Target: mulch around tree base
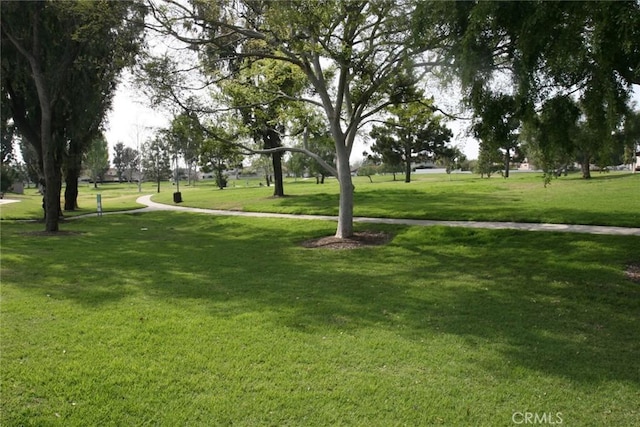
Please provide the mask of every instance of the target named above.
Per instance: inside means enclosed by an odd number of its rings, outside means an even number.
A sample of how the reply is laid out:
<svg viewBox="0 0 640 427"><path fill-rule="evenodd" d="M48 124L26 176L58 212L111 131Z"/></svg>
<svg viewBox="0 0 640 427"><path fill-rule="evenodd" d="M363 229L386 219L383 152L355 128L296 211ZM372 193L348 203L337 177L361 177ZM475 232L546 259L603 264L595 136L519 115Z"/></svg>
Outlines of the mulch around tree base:
<svg viewBox="0 0 640 427"><path fill-rule="evenodd" d="M302 246L306 248L319 248L337 250L362 248L363 247L384 245L390 241L393 237L391 234L383 232L362 231L364 232L356 232L351 238L338 238L334 236L330 236L309 240L302 242Z"/></svg>
<svg viewBox="0 0 640 427"><path fill-rule="evenodd" d="M631 280L635 282L639 282L640 284L640 262L638 263L633 263L628 265L625 271L626 276Z"/></svg>

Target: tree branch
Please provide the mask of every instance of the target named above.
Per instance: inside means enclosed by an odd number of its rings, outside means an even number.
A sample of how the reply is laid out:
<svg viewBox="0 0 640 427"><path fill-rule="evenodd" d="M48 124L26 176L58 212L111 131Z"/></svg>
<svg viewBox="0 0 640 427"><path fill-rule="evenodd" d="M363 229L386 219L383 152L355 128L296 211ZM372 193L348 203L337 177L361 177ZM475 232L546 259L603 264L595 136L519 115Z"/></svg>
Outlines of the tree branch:
<svg viewBox="0 0 640 427"><path fill-rule="evenodd" d="M270 154L280 152L297 152L302 153L312 158L317 161L320 165L332 175L338 178L338 171L327 162L318 155L307 149L299 147L279 147L268 149L252 149L241 144L233 144L240 148L247 150L249 154Z"/></svg>

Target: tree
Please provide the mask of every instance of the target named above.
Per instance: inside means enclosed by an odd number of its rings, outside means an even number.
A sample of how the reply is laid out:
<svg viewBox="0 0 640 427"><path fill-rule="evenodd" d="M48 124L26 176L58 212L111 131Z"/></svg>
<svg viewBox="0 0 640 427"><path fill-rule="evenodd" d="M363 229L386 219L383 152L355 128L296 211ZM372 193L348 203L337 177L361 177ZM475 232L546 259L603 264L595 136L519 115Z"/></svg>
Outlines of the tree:
<svg viewBox="0 0 640 427"><path fill-rule="evenodd" d="M403 165L405 174L405 182L409 183L411 179L412 164L429 159L434 159L440 151L452 136L451 130L441 123L442 117L434 114L433 109L428 101L401 104L387 107L392 116L382 126L373 126L370 136L376 141L370 149L381 156L382 162L390 166Z"/></svg>
<svg viewBox="0 0 640 427"><path fill-rule="evenodd" d="M489 179L493 173L501 170L501 164L503 157L497 148L494 148L488 145L481 145L480 147L478 159L476 164L474 172L480 174L482 178L485 174Z"/></svg>
<svg viewBox="0 0 640 427"><path fill-rule="evenodd" d="M587 179L591 179L591 167L597 156L599 150L605 148L600 146L603 137L609 140L609 135L603 135L603 128L598 125L593 125L586 121L578 122L577 133L575 140L575 146L576 159L581 167L582 178Z"/></svg>
<svg viewBox="0 0 640 427"><path fill-rule="evenodd" d="M254 171L258 175L262 173L265 179L265 185L270 188L273 178L273 165L269 156L261 155L254 155L249 158L249 168ZM262 185L262 182L259 184Z"/></svg>
<svg viewBox="0 0 640 427"><path fill-rule="evenodd" d="M445 167L446 173L450 175L453 170L459 169L463 166L461 165L466 161L466 157L459 147L455 146L447 146L440 150L437 156L437 160Z"/></svg>
<svg viewBox="0 0 640 427"><path fill-rule="evenodd" d="M4 193L8 191L11 187L15 180L15 175L13 169L6 165L0 165L0 193Z"/></svg>
<svg viewBox="0 0 640 427"><path fill-rule="evenodd" d="M131 147L125 147L123 154L123 156L125 167L125 177L129 183L133 182L133 177L136 172L140 173L140 167L142 162L142 158L141 153L137 150ZM138 181L142 181L142 176L138 176Z"/></svg>
<svg viewBox="0 0 640 427"><path fill-rule="evenodd" d="M335 153L333 140L330 134L323 124L316 120L308 120L303 134L303 140L302 147L313 152L325 163L335 168ZM329 172L322 166L324 165L313 158L308 158L307 169L310 175L316 176L316 184L324 184L325 179Z"/></svg>
<svg viewBox="0 0 640 427"><path fill-rule="evenodd" d="M1 120L0 126L0 193L6 192L13 184L16 178L16 174L10 164L15 160L14 151L14 140L15 128L13 124L9 119L9 106L7 101L3 95L1 100L2 102L1 106L2 108L0 120Z"/></svg>
<svg viewBox="0 0 640 427"><path fill-rule="evenodd" d="M197 115L192 112L185 112L176 116L172 121L169 131L170 132L173 149L176 154L183 157L187 166L187 174L190 185L192 170L197 162L204 136L204 132Z"/></svg>
<svg viewBox="0 0 640 427"><path fill-rule="evenodd" d="M140 156L137 150L124 145L122 142L118 142L114 147L114 153L113 164L117 171L119 181L125 180L130 183L132 182L134 172L138 171L140 164Z"/></svg>
<svg viewBox="0 0 640 427"><path fill-rule="evenodd" d="M13 119L22 135L35 148L42 183L45 189L45 230L57 232L60 212L61 170L67 148L71 148L74 158L68 165L67 170L78 164L77 153L82 151L77 145L95 135L95 122L99 123L106 112L114 89L117 74L133 57L140 41L141 19L127 19L133 17L140 18L145 9L137 2L1 2L1 16L3 88L10 100Z"/></svg>
<svg viewBox="0 0 640 427"><path fill-rule="evenodd" d="M207 136L201 145L200 160L200 164L204 172L214 171L215 175L216 183L219 189L224 189L228 183L224 173L230 166L234 167L242 162L242 157L237 147L227 143L229 136L227 131L221 126L209 126Z"/></svg>
<svg viewBox="0 0 640 427"><path fill-rule="evenodd" d="M339 212L336 238L346 238L353 234L353 187L349 160L357 134L378 112L391 103L393 98L404 91L406 82L396 79L401 72L416 65L411 61L425 51L440 45L441 40L431 39L429 44L423 39L420 46L414 43L406 16L412 16L415 6L412 1L326 1L258 2L245 0L231 3L229 7L224 3L198 2L191 8L178 1L169 0L166 7L153 6L151 11L157 22L157 29L185 42L191 48L214 53L215 58L237 65L236 59L252 58L257 59L267 58L293 65L305 75L316 96L295 98L322 109L334 143L336 167L331 166L311 150L286 147L267 149L262 152L299 151L313 157L331 174L338 178L340 190ZM432 56L419 64L433 66L441 63ZM207 55L207 66L213 62L212 55Z"/></svg>
<svg viewBox="0 0 640 427"><path fill-rule="evenodd" d="M124 157L124 153L125 147L123 142L117 142L114 147L114 156L112 161L118 177L118 181L121 182L124 180L124 175L126 167L126 162Z"/></svg>
<svg viewBox="0 0 640 427"><path fill-rule="evenodd" d="M396 173L405 172L405 182L406 180L406 171L404 167L403 147L399 146L397 150L395 149L397 141L395 141L391 135L383 131L378 133L378 129L382 130L382 128L374 128L370 134L376 141L371 148L375 154L367 155L368 160L379 167L381 171L389 172L393 174L393 180L396 181Z"/></svg>
<svg viewBox="0 0 640 427"><path fill-rule="evenodd" d="M197 163L204 135L197 116L193 114L186 113L181 116L180 126L177 134L182 138L181 152L185 162L187 165L187 173L188 185L191 185L191 179Z"/></svg>
<svg viewBox="0 0 640 427"><path fill-rule="evenodd" d="M10 164L15 159L14 150L14 146L15 126L12 120L10 120L10 108L8 99L4 96L1 97L1 106L0 127L0 165Z"/></svg>
<svg viewBox="0 0 640 427"><path fill-rule="evenodd" d="M414 16L415 37L438 35L449 39L446 54L462 83L468 103L477 111L482 110L483 102L504 95L512 96L522 122L535 121L536 114L547 99L559 96L570 96L579 101L586 128L586 140L596 145L584 147L582 155L583 177L589 178L588 164L596 152L608 150L615 141L611 138L627 108L626 104L632 84L640 84L640 48L637 41L640 36L640 3L636 1L618 2L513 2L485 1L448 3L430 2L420 3ZM511 90L507 91L499 87L506 82Z"/></svg>
<svg viewBox="0 0 640 427"><path fill-rule="evenodd" d="M40 186L41 168L38 164L39 159L33 145L27 142L22 139L19 144L20 150L24 163L28 180L36 184L36 188Z"/></svg>
<svg viewBox="0 0 640 427"><path fill-rule="evenodd" d="M84 168L89 171L94 184L94 188L97 188L97 183L102 180L109 167L108 143L103 134L94 139L89 149L84 155L83 164Z"/></svg>
<svg viewBox="0 0 640 427"><path fill-rule="evenodd" d="M28 3L19 5L13 2L1 2L0 6L1 44L2 42L3 94L9 101L14 122L27 142L33 145L35 154L38 161L34 163L39 174L39 184L47 189L44 199L45 217L45 230L50 231L57 231L60 212L61 162L61 141L54 141L53 129L54 121L53 117L54 107L60 97L56 89L63 85L64 76L58 71L70 68L78 47L77 43L53 44L48 51L41 46L54 39L53 34L65 32L65 27L72 27L71 22L62 22L66 16L58 11L55 6L45 7L44 3Z"/></svg>
<svg viewBox="0 0 640 427"><path fill-rule="evenodd" d="M365 176L369 178L370 183L373 183L372 175L384 172L384 165L381 164L381 159L379 156L371 155L365 151L363 154L364 158L358 166L357 171L357 176ZM396 180L395 171L393 174L394 180Z"/></svg>
<svg viewBox="0 0 640 427"><path fill-rule="evenodd" d="M620 136L623 142L623 162L630 165L635 173L636 171L633 165L637 163L636 156L640 151L640 111L632 111L634 112L629 112L625 118L623 129Z"/></svg>
<svg viewBox="0 0 640 427"><path fill-rule="evenodd" d="M289 157L286 163L288 169L290 173L292 173L294 177L303 177L308 171L309 165L311 158L300 152L293 152ZM302 144L298 144L297 147L302 148Z"/></svg>
<svg viewBox="0 0 640 427"><path fill-rule="evenodd" d="M543 170L545 175L545 184L549 183L552 178L559 176L562 172L567 170L571 162L575 159L576 141L578 134L578 123L581 113L578 104L568 96L560 95L545 101L535 119L528 122L523 130L527 141L527 150L529 161L535 164Z"/></svg>
<svg viewBox="0 0 640 427"><path fill-rule="evenodd" d="M157 192L160 193L160 181L169 179L171 175L171 149L162 132L157 132L154 138L148 140L143 144L142 159L142 164L145 178L157 182Z"/></svg>
<svg viewBox="0 0 640 427"><path fill-rule="evenodd" d="M2 120L0 131L0 186L0 192L4 193L12 186L17 177L12 164L15 160L14 149L14 140L15 128L12 122L7 118L9 117L7 113L8 106L3 97L2 108L2 115L0 119Z"/></svg>
<svg viewBox="0 0 640 427"><path fill-rule="evenodd" d="M481 144L486 145L488 150L493 150L497 149L503 152L504 177L508 179L512 156L519 144L520 115L514 97L510 95L486 93L484 99L478 102L476 113L476 121L473 127L475 136L481 141Z"/></svg>
<svg viewBox="0 0 640 427"><path fill-rule="evenodd" d="M251 59L245 60L232 79L225 80L222 84L222 89L227 98L229 105L236 109L240 115L248 132L256 143L260 143L265 150L276 149L282 146L282 139L290 120L291 110L295 110L297 102L291 101L302 93L307 84L305 75L297 68L288 63L267 58L257 60ZM281 197L285 196L282 166L283 151L271 151L274 188L274 197Z"/></svg>

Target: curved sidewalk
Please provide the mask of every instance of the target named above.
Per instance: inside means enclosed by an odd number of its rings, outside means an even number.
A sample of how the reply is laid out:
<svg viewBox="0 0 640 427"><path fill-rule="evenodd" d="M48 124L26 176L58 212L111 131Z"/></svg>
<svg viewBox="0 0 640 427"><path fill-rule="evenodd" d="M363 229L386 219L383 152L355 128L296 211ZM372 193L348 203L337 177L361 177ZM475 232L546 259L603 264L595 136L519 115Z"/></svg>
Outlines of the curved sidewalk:
<svg viewBox="0 0 640 427"><path fill-rule="evenodd" d="M475 228L494 229L510 229L532 231L547 231L594 234L613 235L640 236L640 228L562 224L532 223L500 222L466 221L447 221L404 219L360 217L354 217L354 222L388 224L394 224L418 226L440 226ZM140 196L136 201L147 207L129 212L169 211L181 211L223 216L263 217L290 219L321 220L337 221L337 216L317 215L306 215L271 213L235 211L196 208L156 203L151 200L152 195Z"/></svg>

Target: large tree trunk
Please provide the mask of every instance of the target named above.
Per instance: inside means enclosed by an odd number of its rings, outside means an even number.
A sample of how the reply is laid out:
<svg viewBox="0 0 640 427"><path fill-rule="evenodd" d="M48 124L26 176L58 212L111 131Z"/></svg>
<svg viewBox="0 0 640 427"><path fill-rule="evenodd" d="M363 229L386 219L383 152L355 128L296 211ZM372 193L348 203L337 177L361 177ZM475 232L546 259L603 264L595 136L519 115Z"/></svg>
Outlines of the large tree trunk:
<svg viewBox="0 0 640 427"><path fill-rule="evenodd" d="M589 179L591 178L590 169L590 160L591 156L587 153L586 152L581 155L582 160L581 163L582 178L585 179Z"/></svg>
<svg viewBox="0 0 640 427"><path fill-rule="evenodd" d="M53 134L53 127L54 119L53 114L58 97L54 96L63 77L74 57L69 56L55 67L51 66L45 67L45 62L42 54L43 50L40 44L40 12L44 9L38 5L30 16L30 27L32 34L31 46L22 45L23 40L14 37L3 28L3 32L24 58L29 62L29 66L38 97L38 101L40 109L39 124L40 135L37 141L33 138L34 131L23 135L39 146L36 150L41 155L42 173L44 184L45 232L57 232L59 228L59 220L61 213L60 199L62 180L62 153L63 147L59 138ZM21 103L15 100L14 107ZM20 125L20 118L17 125Z"/></svg>
<svg viewBox="0 0 640 427"><path fill-rule="evenodd" d="M55 149L53 146L52 138L49 125L49 130L45 130L47 120L43 118L43 130L42 134L43 156L43 165L45 180L45 195L44 199L45 211L45 231L50 232L57 232L59 229L60 203L60 195L62 179L59 165L55 158Z"/></svg>
<svg viewBox="0 0 640 427"><path fill-rule="evenodd" d="M40 109L40 141L42 153L42 165L45 182L45 195L44 199L45 217L45 232L55 232L59 231L60 201L60 195L62 179L61 166L59 161L52 131L53 117L53 106L48 87L42 68L39 56L40 47L37 38L34 38L33 55L23 53L29 62L37 92ZM38 14L35 14L33 24L37 26Z"/></svg>
<svg viewBox="0 0 640 427"><path fill-rule="evenodd" d="M411 149L407 147L404 148L405 166L405 183L410 183L411 179Z"/></svg>
<svg viewBox="0 0 640 427"><path fill-rule="evenodd" d="M510 166L510 159L511 161L510 151L511 150L507 149L505 154L504 163L504 176L505 178L509 178Z"/></svg>
<svg viewBox="0 0 640 427"><path fill-rule="evenodd" d="M272 194L276 197L284 197L282 162L282 152L275 152L271 154L272 159L273 171L274 193ZM281 146L281 139L279 134L276 129L269 127L263 134L264 149L269 149L276 148ZM269 185L269 181L267 178L267 185Z"/></svg>
<svg viewBox="0 0 640 427"><path fill-rule="evenodd" d="M80 169L68 167L66 173L65 181L66 185L64 197L65 198L64 205L64 211L75 211L78 207L77 202L78 192L78 181L80 173Z"/></svg>
<svg viewBox="0 0 640 427"><path fill-rule="evenodd" d="M405 163L405 183L410 183L411 179L411 162L410 158L408 158Z"/></svg>
<svg viewBox="0 0 640 427"><path fill-rule="evenodd" d="M338 223L335 237L340 238L347 238L353 236L353 203L354 187L352 181L350 167L348 159L341 161L338 158L338 177L340 189L339 208Z"/></svg>
<svg viewBox="0 0 640 427"><path fill-rule="evenodd" d="M81 156L78 154L70 153L70 157L67 158L67 163L66 167L65 180L66 185L64 197L64 211L75 211L78 207L77 201L78 193L78 181L81 171Z"/></svg>
<svg viewBox="0 0 640 427"><path fill-rule="evenodd" d="M44 198L45 218L45 231L50 232L57 232L59 229L60 205L60 196L62 179L61 166L57 160L55 142L52 133L52 110L49 100L47 90L44 86L44 79L41 74L34 70L34 78L38 91L41 110L41 144L43 156L43 170L45 181L45 194Z"/></svg>
<svg viewBox="0 0 640 427"><path fill-rule="evenodd" d="M282 166L282 155L281 151L276 153L272 153L272 160L274 175L273 173L274 189L273 197L284 197L283 175Z"/></svg>

